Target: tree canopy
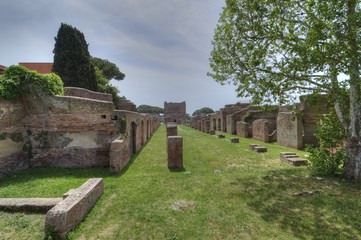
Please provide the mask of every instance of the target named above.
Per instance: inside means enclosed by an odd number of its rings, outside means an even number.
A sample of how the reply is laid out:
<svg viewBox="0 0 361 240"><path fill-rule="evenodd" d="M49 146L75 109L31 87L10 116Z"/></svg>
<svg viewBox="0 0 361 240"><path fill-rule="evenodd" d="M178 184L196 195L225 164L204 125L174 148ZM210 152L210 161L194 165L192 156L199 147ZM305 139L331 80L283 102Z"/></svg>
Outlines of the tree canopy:
<svg viewBox="0 0 361 240"><path fill-rule="evenodd" d="M113 79L118 80L122 80L125 78L125 74L121 72L117 66L113 63L107 60L108 59L103 59L95 57L91 57L91 61L94 66L101 70L105 78L109 81Z"/></svg>
<svg viewBox="0 0 361 240"><path fill-rule="evenodd" d="M155 114L162 114L164 113L164 109L160 107L147 105L139 105L137 108L138 112L142 113Z"/></svg>
<svg viewBox="0 0 361 240"><path fill-rule="evenodd" d="M251 97L253 103L257 104L270 102L283 104L293 100L301 94L314 94L323 93L328 94L335 107L336 114L343 127L347 140L348 157L346 163L346 177L361 180L361 105L360 56L361 31L360 0L307 0L303 1L295 0L278 1L272 0L226 0L226 5L221 14L214 34L213 49L211 53L210 64L212 71L208 74L221 84L232 83L237 86L237 94L242 97ZM347 77L342 79L338 76L344 72Z"/></svg>
<svg viewBox="0 0 361 240"><path fill-rule="evenodd" d="M55 37L55 46L53 51L54 55L53 71L60 76L65 86L85 88L94 91L98 91L98 87L97 83L95 70L93 64L91 63L90 56L88 49L88 45L82 32L68 24L62 23L58 31L57 37Z"/></svg>
<svg viewBox="0 0 361 240"><path fill-rule="evenodd" d="M202 108L197 110L193 112L192 116L197 116L207 114L214 113L213 109L212 109L208 107L204 107Z"/></svg>
<svg viewBox="0 0 361 240"><path fill-rule="evenodd" d="M121 72L117 66L113 63L105 59L98 58L94 57L91 57L91 61L95 68L96 78L98 86L99 92L107 93L112 94L114 103L117 107L117 99L118 101L120 97L119 94L120 92L117 87L116 87L109 82L113 79L118 80L123 80L125 76L125 74Z"/></svg>

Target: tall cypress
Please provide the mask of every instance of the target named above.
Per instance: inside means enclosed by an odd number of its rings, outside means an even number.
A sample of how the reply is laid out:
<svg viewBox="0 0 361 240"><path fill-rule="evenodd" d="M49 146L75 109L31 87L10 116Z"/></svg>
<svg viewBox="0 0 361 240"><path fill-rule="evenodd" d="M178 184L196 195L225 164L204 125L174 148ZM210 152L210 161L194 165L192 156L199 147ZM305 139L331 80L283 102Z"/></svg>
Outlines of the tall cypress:
<svg viewBox="0 0 361 240"><path fill-rule="evenodd" d="M53 51L54 55L53 71L62 78L65 87L79 87L88 89L94 91L98 91L95 69L91 62L88 49L88 45L82 32L68 24L62 23L58 31L57 37L55 37L55 46Z"/></svg>

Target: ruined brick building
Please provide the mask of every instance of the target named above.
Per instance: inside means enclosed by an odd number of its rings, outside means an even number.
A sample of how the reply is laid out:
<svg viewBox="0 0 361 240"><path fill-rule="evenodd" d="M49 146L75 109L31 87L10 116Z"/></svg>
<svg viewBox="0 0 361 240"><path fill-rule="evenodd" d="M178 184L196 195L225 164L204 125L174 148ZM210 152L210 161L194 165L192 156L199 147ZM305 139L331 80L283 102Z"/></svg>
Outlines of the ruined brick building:
<svg viewBox="0 0 361 240"><path fill-rule="evenodd" d="M277 110L273 109L266 110L261 108L239 103L232 105L228 105L212 114L204 116L193 117L190 122L190 126L203 132L216 131L220 131L238 135L244 137L253 138L265 142L276 142L280 145L298 149L303 149L308 145L318 146L318 141L315 135L316 131L316 127L320 120L320 116L328 113L331 106L328 104L326 96L322 95L312 96L313 102L317 102L317 105L312 104L308 96L300 96L300 103L293 106L285 106L281 107ZM295 114L297 112L300 114Z"/></svg>
<svg viewBox="0 0 361 240"><path fill-rule="evenodd" d="M184 123L186 122L186 104L184 101L180 103L164 102L164 120L165 122Z"/></svg>
<svg viewBox="0 0 361 240"><path fill-rule="evenodd" d="M116 110L110 94L99 93L79 88L67 88L66 96L49 96L39 92L24 95L22 99L11 101L0 99L0 177L16 171L38 166L63 167L71 168L78 167L108 166L111 172L119 172L129 161L132 154L137 152L148 140L161 123L158 117L125 110Z"/></svg>

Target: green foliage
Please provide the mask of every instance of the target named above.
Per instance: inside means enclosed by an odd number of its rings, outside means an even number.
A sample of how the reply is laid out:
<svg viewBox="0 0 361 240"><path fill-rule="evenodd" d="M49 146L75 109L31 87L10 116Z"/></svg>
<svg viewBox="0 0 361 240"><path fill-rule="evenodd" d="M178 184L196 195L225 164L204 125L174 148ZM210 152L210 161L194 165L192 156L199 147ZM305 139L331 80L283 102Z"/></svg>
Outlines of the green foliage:
<svg viewBox="0 0 361 240"><path fill-rule="evenodd" d="M348 25L346 15L346 1L307 1L291 0L285 1L263 0L246 1L234 0L227 0L214 34L213 49L211 53L210 64L212 71L208 74L221 84L232 83L237 86L238 95L244 97L252 97L252 102L256 105L263 103L273 103L277 102L284 103L295 100L300 94L319 93L328 93L337 94L341 84L348 82L337 78L338 74L348 70L349 62L348 49L344 26Z"/></svg>
<svg viewBox="0 0 361 240"><path fill-rule="evenodd" d="M125 76L125 74L121 72L117 66L113 63L107 60L108 59L104 59L93 57L91 57L91 61L93 65L97 68L101 70L104 76L108 81L112 79L119 80L123 80Z"/></svg>
<svg viewBox="0 0 361 240"><path fill-rule="evenodd" d="M147 105L139 105L137 108L138 112L142 113L153 114L162 114L164 113L164 109L160 107Z"/></svg>
<svg viewBox="0 0 361 240"><path fill-rule="evenodd" d="M196 116L203 115L207 114L214 113L213 109L212 109L208 107L204 107L204 108L199 109L193 112L192 116Z"/></svg>
<svg viewBox="0 0 361 240"><path fill-rule="evenodd" d="M120 116L118 122L119 120L119 133L123 135L126 133L126 118L124 116Z"/></svg>
<svg viewBox="0 0 361 240"><path fill-rule="evenodd" d="M347 154L344 144L345 138L345 134L341 124L333 112L332 114L324 115L321 119L321 123L317 127L317 131L316 136L320 143L320 147L315 148L311 147L306 148L309 153L310 151L309 159L311 166L311 170L316 174L323 175L327 175L340 174L344 172L344 165Z"/></svg>
<svg viewBox="0 0 361 240"><path fill-rule="evenodd" d="M90 56L88 49L88 45L83 34L77 29L67 24L62 23L60 27L56 39L55 37L54 58L53 71L59 75L63 81L65 86L85 88L94 91L98 91L98 87L97 83L95 70L93 64L91 63Z"/></svg>
<svg viewBox="0 0 361 240"><path fill-rule="evenodd" d="M59 76L53 73L49 74L40 74L35 71L31 71L24 67L14 65L7 68L3 76L0 76L0 97L10 100L18 99L25 93L30 93L34 91L40 90L49 95L63 95L64 93L63 83Z"/></svg>
<svg viewBox="0 0 361 240"><path fill-rule="evenodd" d="M118 67L114 64L109 62L108 60L104 60L99 58L91 58L93 63L95 66L96 76L99 92L107 93L112 95L114 104L115 104L116 108L118 108L118 104L117 103L120 98L119 94L120 92L117 87L116 87L109 83L112 78L119 80L123 79L125 75L119 71Z"/></svg>

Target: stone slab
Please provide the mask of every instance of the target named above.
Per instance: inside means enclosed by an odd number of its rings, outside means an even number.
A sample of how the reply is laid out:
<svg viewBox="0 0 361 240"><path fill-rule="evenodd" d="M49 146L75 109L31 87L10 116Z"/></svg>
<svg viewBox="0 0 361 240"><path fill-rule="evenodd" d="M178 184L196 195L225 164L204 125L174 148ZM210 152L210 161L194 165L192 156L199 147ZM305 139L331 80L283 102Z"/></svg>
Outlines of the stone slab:
<svg viewBox="0 0 361 240"><path fill-rule="evenodd" d="M209 133L211 135L215 135L215 131L214 130L210 130Z"/></svg>
<svg viewBox="0 0 361 240"><path fill-rule="evenodd" d="M229 139L230 142L233 143L239 143L239 138L233 138Z"/></svg>
<svg viewBox="0 0 361 240"><path fill-rule="evenodd" d="M283 152L281 153L280 154L280 160L285 163L290 164L294 166L300 166L307 165L308 163L306 159L299 158L295 153L289 152Z"/></svg>
<svg viewBox="0 0 361 240"><path fill-rule="evenodd" d="M220 134L216 136L218 136L218 138L225 138L225 135Z"/></svg>
<svg viewBox="0 0 361 240"><path fill-rule="evenodd" d="M17 211L34 212L41 212L45 213L55 206L57 204L63 200L63 198L0 198L0 210L9 211L14 211L19 212Z"/></svg>
<svg viewBox="0 0 361 240"><path fill-rule="evenodd" d="M254 146L254 151L258 152L259 153L267 152L267 148L262 146L256 146L255 148Z"/></svg>
<svg viewBox="0 0 361 240"><path fill-rule="evenodd" d="M257 144L250 144L249 146L249 150L252 151L255 149L253 148L260 146Z"/></svg>
<svg viewBox="0 0 361 240"><path fill-rule="evenodd" d="M60 238L62 239L66 237L67 233L80 223L95 204L98 199L102 194L104 190L104 184L102 178L94 178L90 179L81 186L79 188L70 190L68 193L64 194L66 197L63 201L59 202L56 206L49 210L46 215L45 224L45 237L49 237L49 235L53 235L53 237Z"/></svg>

